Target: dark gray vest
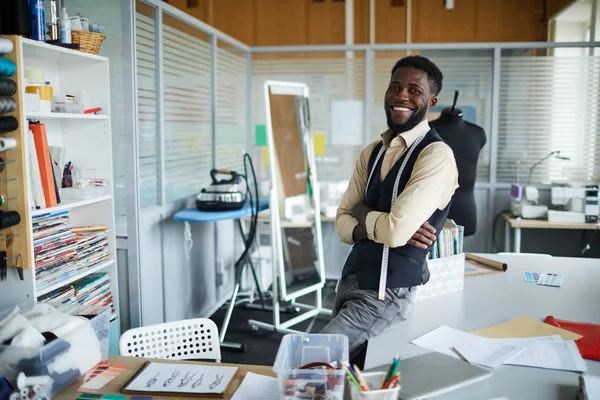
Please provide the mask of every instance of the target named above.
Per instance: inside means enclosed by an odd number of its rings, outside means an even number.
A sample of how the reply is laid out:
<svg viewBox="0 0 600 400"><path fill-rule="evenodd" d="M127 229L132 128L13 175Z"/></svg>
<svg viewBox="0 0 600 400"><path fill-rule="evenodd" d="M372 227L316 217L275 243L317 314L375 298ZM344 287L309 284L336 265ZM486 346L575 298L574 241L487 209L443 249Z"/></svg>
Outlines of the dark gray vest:
<svg viewBox="0 0 600 400"><path fill-rule="evenodd" d="M389 249L387 281L387 288L409 287L424 284L429 280L429 271L427 267L426 258L430 248L422 249L408 244L404 246ZM353 247L347 259L342 272L342 278L352 273L356 273L359 288L377 290L379 286L383 245L367 239L356 243ZM392 192L397 174L408 152L407 150L390 170L382 182L380 178L380 174L383 157L374 165L377 155L384 143L380 142L375 147L371 155L368 168L369 173L374 167L373 175L366 192L366 202L368 206L377 211L389 213L391 209ZM417 158L421 151L430 144L439 141L443 141L434 129L431 129L416 147L408 160L400 178L397 195L404 190L412 173ZM428 222L440 233L448 214L450 204L443 210L438 209L428 218Z"/></svg>

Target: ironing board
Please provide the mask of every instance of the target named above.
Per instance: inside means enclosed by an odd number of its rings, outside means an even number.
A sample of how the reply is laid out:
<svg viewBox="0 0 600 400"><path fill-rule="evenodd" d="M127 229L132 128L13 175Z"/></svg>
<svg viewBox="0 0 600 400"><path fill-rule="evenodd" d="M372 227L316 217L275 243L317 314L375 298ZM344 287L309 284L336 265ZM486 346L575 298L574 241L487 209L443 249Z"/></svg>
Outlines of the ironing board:
<svg viewBox="0 0 600 400"><path fill-rule="evenodd" d="M236 210L220 211L202 211L195 208L190 208L177 212L173 218L177 221L187 223L207 223L228 220L236 220L242 239L246 240L241 221L242 218L251 216L256 205L252 208L249 201L241 208ZM220 338L221 347L229 348L243 351L245 347L240 343L225 342L225 337L236 300L240 287L240 283L237 278L239 275L237 272L233 274L236 278L234 289L226 315L220 330ZM268 199L263 198L259 198L258 205L258 212L269 209L269 204Z"/></svg>
<svg viewBox="0 0 600 400"><path fill-rule="evenodd" d="M249 216L253 213L249 202L247 202L241 209L225 211L202 211L195 208L191 208L180 211L174 215L174 220L181 222L188 222L192 223L201 222L214 222L226 220L239 219ZM269 209L268 199L262 198L259 201L259 211L263 211Z"/></svg>

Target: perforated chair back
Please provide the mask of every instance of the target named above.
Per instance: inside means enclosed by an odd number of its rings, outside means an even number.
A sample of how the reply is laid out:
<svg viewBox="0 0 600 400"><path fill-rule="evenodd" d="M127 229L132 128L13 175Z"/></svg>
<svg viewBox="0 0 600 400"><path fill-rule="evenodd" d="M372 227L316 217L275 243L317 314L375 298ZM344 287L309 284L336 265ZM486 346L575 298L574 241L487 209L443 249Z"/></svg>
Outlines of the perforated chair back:
<svg viewBox="0 0 600 400"><path fill-rule="evenodd" d="M139 357L182 360L187 359L213 359L217 362L221 362L221 355L218 329L215 323L207 318L196 318L153 325L131 329L122 334L119 341L119 351L121 356Z"/></svg>

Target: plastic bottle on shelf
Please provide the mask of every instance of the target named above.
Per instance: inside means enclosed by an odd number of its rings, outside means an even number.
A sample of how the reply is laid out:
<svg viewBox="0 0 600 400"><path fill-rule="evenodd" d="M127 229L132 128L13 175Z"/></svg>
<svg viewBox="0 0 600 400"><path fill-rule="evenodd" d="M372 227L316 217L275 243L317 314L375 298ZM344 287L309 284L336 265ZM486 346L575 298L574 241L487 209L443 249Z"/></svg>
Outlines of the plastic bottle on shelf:
<svg viewBox="0 0 600 400"><path fill-rule="evenodd" d="M65 7L62 8L60 23L60 42L64 44L68 44L72 43L71 24Z"/></svg>
<svg viewBox="0 0 600 400"><path fill-rule="evenodd" d="M44 41L46 40L45 29L45 21L44 0L30 0L31 31L31 37L33 40Z"/></svg>

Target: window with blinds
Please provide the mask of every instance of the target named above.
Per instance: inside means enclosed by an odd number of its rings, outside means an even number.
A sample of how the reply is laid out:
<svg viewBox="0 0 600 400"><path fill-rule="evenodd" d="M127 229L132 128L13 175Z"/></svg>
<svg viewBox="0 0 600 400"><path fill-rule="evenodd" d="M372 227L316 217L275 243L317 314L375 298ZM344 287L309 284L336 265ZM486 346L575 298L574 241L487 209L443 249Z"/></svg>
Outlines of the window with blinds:
<svg viewBox="0 0 600 400"><path fill-rule="evenodd" d="M212 166L212 153L211 46L208 35L164 13L162 30L163 38L163 98L164 138L165 184L166 202L171 202L197 193L211 181L209 173Z"/></svg>
<svg viewBox="0 0 600 400"><path fill-rule="evenodd" d="M310 107L311 129L312 133L325 133L326 138L325 155L316 155L317 174L319 181L334 181L347 180L351 177L355 163L364 145L355 146L347 145L335 145L330 142L331 118L331 102L335 100L359 100L364 101L364 52L354 52L354 58L346 58L345 53L335 53L328 58L292 59L253 59L252 66L252 84L253 124L265 124L265 109L263 84L265 80L275 80L301 82L308 84L310 95L309 103ZM266 178L265 168L263 167L261 176ZM261 152L255 152L259 157Z"/></svg>
<svg viewBox="0 0 600 400"><path fill-rule="evenodd" d="M111 123L112 139L113 161L114 199L116 230L117 236L125 236L127 232L127 217L125 179L126 174L125 163L124 134L123 75L123 52L121 6L121 0L106 0L102 2L92 2L85 0L69 0L68 8L71 14L78 14L88 16L93 16L94 22L104 27L105 38L98 54L109 58L110 68ZM47 15L50 15L50 2L45 2Z"/></svg>
<svg viewBox="0 0 600 400"><path fill-rule="evenodd" d="M246 151L247 139L247 111L249 106L247 102L247 58L244 52L230 48L227 44L218 41L217 58L217 105L216 114L217 118L216 133L216 167L222 169L229 169L244 174L243 155Z"/></svg>
<svg viewBox="0 0 600 400"><path fill-rule="evenodd" d="M463 112L464 119L485 129L488 139L486 144L480 153L476 177L477 181L489 181L491 113L491 100L493 64L493 54L491 50L480 51L472 50L468 51L454 50L448 51L424 51L419 53L428 58L438 66L444 75L442 90L438 96L438 105L432 109L428 118L433 119L437 118L442 109L452 105L455 90L459 90L459 97L457 105ZM376 51L374 62L374 85L371 132L373 140L379 139L382 132L387 129L386 117L384 109L384 95L389 84L392 69L395 64L404 55L400 53L397 57L381 56Z"/></svg>
<svg viewBox="0 0 600 400"><path fill-rule="evenodd" d="M140 1L136 1L136 42L137 82L138 126L139 197L140 209L146 209L159 205L159 148L157 88L157 64L156 37L157 31L154 14L154 8Z"/></svg>
<svg viewBox="0 0 600 400"><path fill-rule="evenodd" d="M600 145L599 136L600 56L577 55L568 52L551 55L537 51L504 51L501 64L497 181L509 183L516 182L527 183L530 168L552 152L560 151L560 158L551 156L532 171L530 183L576 183L597 182L600 178Z"/></svg>

